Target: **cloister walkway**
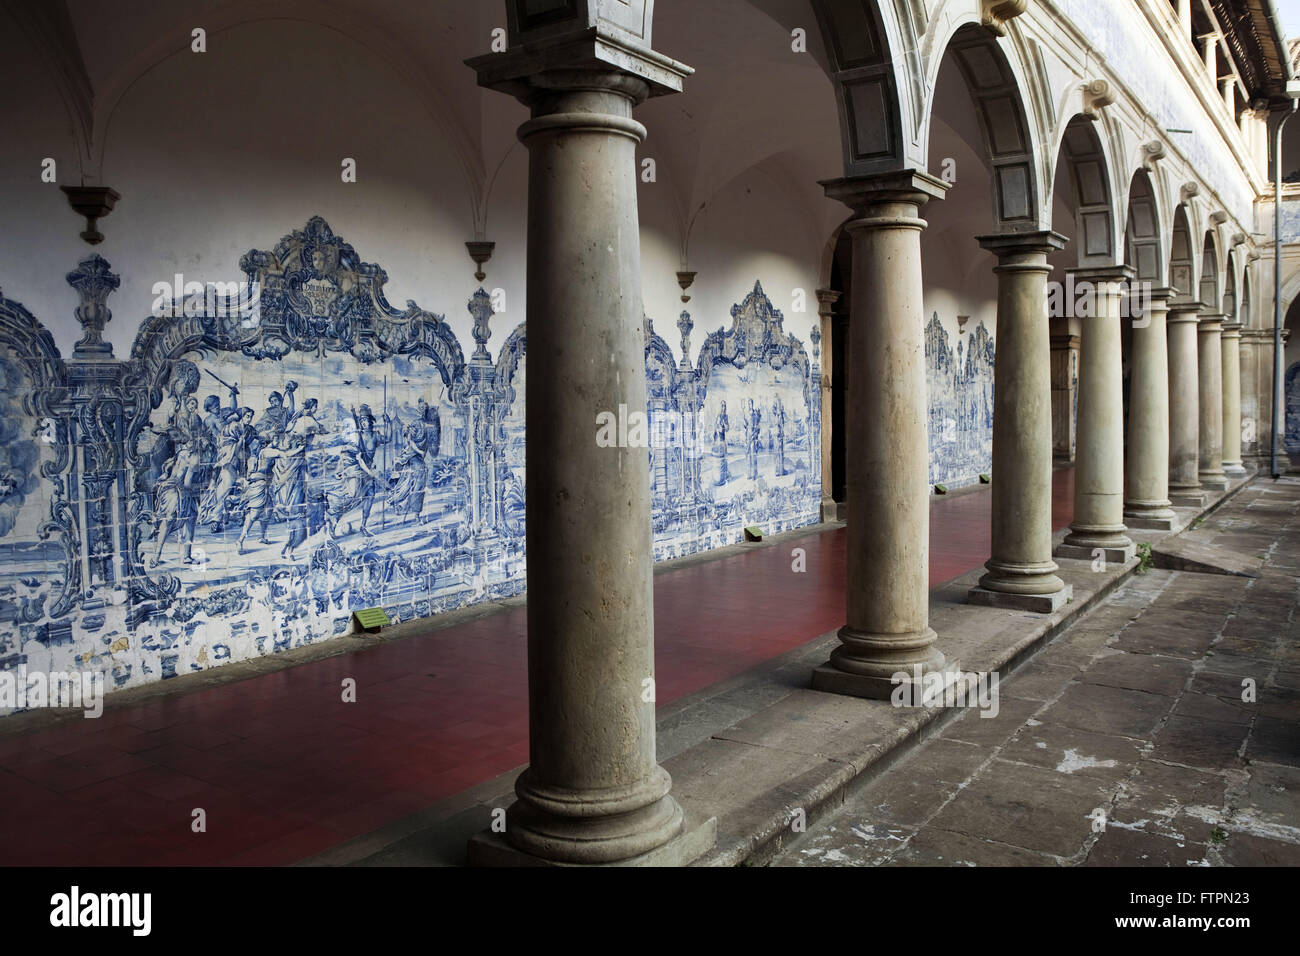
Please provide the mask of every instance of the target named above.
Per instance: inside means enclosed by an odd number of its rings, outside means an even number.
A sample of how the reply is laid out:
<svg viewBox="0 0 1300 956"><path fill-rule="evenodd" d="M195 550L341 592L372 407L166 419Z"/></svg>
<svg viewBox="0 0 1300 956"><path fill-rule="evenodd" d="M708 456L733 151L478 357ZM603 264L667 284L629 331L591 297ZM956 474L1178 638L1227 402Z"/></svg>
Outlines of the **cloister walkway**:
<svg viewBox="0 0 1300 956"><path fill-rule="evenodd" d="M521 606L422 634L208 688L107 708L99 720L73 720L0 738L0 865L279 865L293 863L387 824L527 762L526 609ZM667 570L655 576L657 700L667 704L792 650L842 625L844 617L845 528L817 529L782 543ZM930 582L935 587L982 564L990 550L990 494L983 489L931 500ZM1065 528L1072 513L1073 469L1054 473L1053 528ZM349 676L357 681L357 702L341 703L340 682ZM792 572L793 547L805 549L807 572ZM194 810L204 810L206 832L193 832Z"/></svg>

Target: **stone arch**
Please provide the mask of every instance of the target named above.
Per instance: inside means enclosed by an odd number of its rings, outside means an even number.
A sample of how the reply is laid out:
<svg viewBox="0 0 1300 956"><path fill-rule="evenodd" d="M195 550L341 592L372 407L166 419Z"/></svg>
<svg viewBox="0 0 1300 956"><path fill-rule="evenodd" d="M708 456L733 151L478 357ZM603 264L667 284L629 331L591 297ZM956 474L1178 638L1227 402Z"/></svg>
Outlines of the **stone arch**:
<svg viewBox="0 0 1300 956"><path fill-rule="evenodd" d="M991 170L990 185L995 227L998 232L1031 231L1039 227L1040 199L1043 195L1036 161L1037 149L1025 89L1003 45L999 44L995 35L977 22L969 21L958 25L933 61L933 75L927 77L929 90L935 90L941 64L951 54L968 90L983 135L986 154ZM928 145L934 102L933 93L927 107L924 140Z"/></svg>
<svg viewBox="0 0 1300 956"><path fill-rule="evenodd" d="M1290 308L1300 296L1300 271L1286 281L1281 291L1282 312L1284 316L1289 312ZM1264 325L1271 327L1271 310L1270 308L1269 319Z"/></svg>
<svg viewBox="0 0 1300 956"><path fill-rule="evenodd" d="M1175 211L1172 229L1169 268L1169 283L1176 291L1176 300L1185 302L1196 300L1198 291L1200 256L1193 252L1192 237L1186 203L1179 205Z"/></svg>
<svg viewBox="0 0 1300 956"><path fill-rule="evenodd" d="M1145 170L1139 170L1133 175L1129 189L1127 219L1125 230L1125 262L1135 269L1137 279L1161 286L1165 284L1167 264L1163 251L1161 220L1156 191L1153 187L1150 174Z"/></svg>
<svg viewBox="0 0 1300 956"><path fill-rule="evenodd" d="M837 248L846 226L858 217L850 214L838 225L833 229L822 250L819 277L819 289L828 289L832 287L832 276Z"/></svg>
<svg viewBox="0 0 1300 956"><path fill-rule="evenodd" d="M1077 257L1079 266L1113 266L1122 257L1114 210L1116 205L1110 161L1102 138L1097 131L1097 121L1080 114L1072 118L1062 129L1056 157L1054 173L1058 173L1063 162L1075 203Z"/></svg>
<svg viewBox="0 0 1300 956"><path fill-rule="evenodd" d="M875 0L813 0L813 8L824 43L828 67L835 91L840 121L845 176L858 176L905 168L908 138L902 108L899 70L907 77L905 62L893 54L880 3Z"/></svg>

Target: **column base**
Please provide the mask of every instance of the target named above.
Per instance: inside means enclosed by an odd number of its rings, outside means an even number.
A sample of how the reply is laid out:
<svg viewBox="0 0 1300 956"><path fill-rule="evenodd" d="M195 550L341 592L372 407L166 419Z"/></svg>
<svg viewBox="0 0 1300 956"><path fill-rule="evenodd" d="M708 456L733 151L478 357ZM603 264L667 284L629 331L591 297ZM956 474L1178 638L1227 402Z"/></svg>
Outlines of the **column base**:
<svg viewBox="0 0 1300 956"><path fill-rule="evenodd" d="M507 809L505 822L509 843L524 854L561 863L582 864L616 863L653 852L677 838L683 831L684 812L671 795L671 776L657 764L648 776L631 784L608 788L571 789L538 781L531 766L525 769L514 785L518 799Z"/></svg>
<svg viewBox="0 0 1300 956"><path fill-rule="evenodd" d="M831 522L839 520L838 505L833 498L825 497L821 499L820 512L820 517L822 522Z"/></svg>
<svg viewBox="0 0 1300 956"><path fill-rule="evenodd" d="M1125 519L1127 524L1131 529L1142 530L1173 531L1176 523L1176 517L1171 513L1169 517L1126 514Z"/></svg>
<svg viewBox="0 0 1300 956"><path fill-rule="evenodd" d="M1136 544L1123 533L1127 528L1121 526L1117 529L1111 528L1105 530L1084 528L1072 529L1063 542L1054 552L1054 557L1090 560L1097 558L1096 552L1100 549L1106 562L1124 564L1136 555Z"/></svg>
<svg viewBox="0 0 1300 956"><path fill-rule="evenodd" d="M688 815L685 819L682 831L668 842L650 851L622 860L589 864L549 860L525 852L508 843L502 834L487 832L480 833L470 838L468 845L468 861L470 866L502 867L620 866L625 867L680 867L687 866L711 850L716 843L717 823L713 816L701 822Z"/></svg>
<svg viewBox="0 0 1300 956"><path fill-rule="evenodd" d="M813 690L872 700L890 700L898 688L907 687L907 700L923 700L927 695L940 694L963 678L956 661L948 661L938 666L922 670L921 681L916 679L914 669L900 669L895 673L903 678L895 681L895 675L888 676L855 674L842 671L829 662L814 668L811 685Z"/></svg>
<svg viewBox="0 0 1300 956"><path fill-rule="evenodd" d="M1187 507L1204 508L1208 502L1208 492L1171 488L1169 494L1171 504L1176 507Z"/></svg>
<svg viewBox="0 0 1300 956"><path fill-rule="evenodd" d="M1244 477L1248 473L1242 461L1224 462L1223 467L1225 475L1229 478L1233 478Z"/></svg>
<svg viewBox="0 0 1300 956"><path fill-rule="evenodd" d="M1102 551L1104 559L1107 563L1125 564L1136 556L1136 545L1130 540L1126 546L1086 546L1070 544L1061 544L1054 552L1054 557L1071 559L1092 560L1096 558L1098 550Z"/></svg>
<svg viewBox="0 0 1300 956"><path fill-rule="evenodd" d="M1165 500L1149 502L1144 501L1127 503L1123 515L1126 526L1131 529L1173 531L1176 517L1170 506L1172 502Z"/></svg>
<svg viewBox="0 0 1300 956"><path fill-rule="evenodd" d="M1048 614L1053 613L1072 600L1072 585L1062 584L1060 590L1047 594L1025 594L991 590L984 587L974 587L968 593L968 603L980 606L1027 611Z"/></svg>
<svg viewBox="0 0 1300 956"><path fill-rule="evenodd" d="M1213 491L1219 491L1226 490L1228 486L1228 482L1225 474L1221 473L1213 473L1200 475L1200 487Z"/></svg>
<svg viewBox="0 0 1300 956"><path fill-rule="evenodd" d="M924 674L943 670L948 666L943 655L936 647L937 634L927 626L923 631L883 634L862 631L847 625L839 629L838 636L842 644L833 651L828 662L813 670L812 686L814 690L872 699L888 700L897 684L894 677L900 673L909 676L917 672Z"/></svg>

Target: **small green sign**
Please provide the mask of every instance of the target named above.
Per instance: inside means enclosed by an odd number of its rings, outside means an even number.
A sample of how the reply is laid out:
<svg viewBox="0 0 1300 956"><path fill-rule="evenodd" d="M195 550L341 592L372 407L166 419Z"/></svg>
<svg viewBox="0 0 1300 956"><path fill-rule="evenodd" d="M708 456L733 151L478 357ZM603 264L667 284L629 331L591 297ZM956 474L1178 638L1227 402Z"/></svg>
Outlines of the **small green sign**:
<svg viewBox="0 0 1300 956"><path fill-rule="evenodd" d="M353 615L358 627L367 632L377 631L381 627L390 624L390 619L382 607L371 608L354 610Z"/></svg>
<svg viewBox="0 0 1300 956"><path fill-rule="evenodd" d="M754 541L760 541L763 539L764 533L760 526L749 526L744 529L747 540Z"/></svg>

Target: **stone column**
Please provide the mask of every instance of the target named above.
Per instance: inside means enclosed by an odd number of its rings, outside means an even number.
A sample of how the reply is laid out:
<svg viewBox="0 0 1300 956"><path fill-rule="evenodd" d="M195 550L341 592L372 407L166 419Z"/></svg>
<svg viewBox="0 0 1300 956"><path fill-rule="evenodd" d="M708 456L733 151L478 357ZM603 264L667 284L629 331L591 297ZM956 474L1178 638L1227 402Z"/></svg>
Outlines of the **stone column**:
<svg viewBox="0 0 1300 956"><path fill-rule="evenodd" d="M1259 329L1243 328L1240 332L1240 406L1242 425L1242 444L1243 462L1258 469L1266 456L1261 455L1260 441L1261 431L1261 397L1259 385L1259 357L1263 351L1260 342L1266 331Z"/></svg>
<svg viewBox="0 0 1300 956"><path fill-rule="evenodd" d="M821 372L820 394L821 408L821 518L822 522L838 520L838 509L833 497L833 352L834 334L833 307L842 293L829 289L817 289L822 354L823 358Z"/></svg>
<svg viewBox="0 0 1300 956"><path fill-rule="evenodd" d="M1044 232L979 237L980 245L998 255L997 343L994 379L993 466L992 485L992 554L979 586L969 592L970 603L1015 608L1047 613L1061 608L1073 593L1055 572L1059 569L1052 559L1052 445L1049 323L1046 298L1047 254L1064 247L1066 238L1054 232Z"/></svg>
<svg viewBox="0 0 1300 956"><path fill-rule="evenodd" d="M589 24L580 13L575 35L557 38L551 21L544 42L513 34L509 52L471 59L481 85L512 93L532 110L517 133L529 154L527 273L529 371L526 400L528 492L526 517L530 764L516 782L517 801L507 811L504 838L482 833L470 842L471 863L675 865L687 862L712 845L713 823L688 827L670 791L670 777L656 761L650 475L645 447L602 447L596 440L599 416L646 409L636 150L647 132L631 113L649 94L679 91L689 69L623 36L605 37L605 22L591 9Z"/></svg>
<svg viewBox="0 0 1300 956"><path fill-rule="evenodd" d="M942 181L916 170L825 182L826 194L847 204L858 217L846 226L852 237L851 334L846 374L854 384L854 405L847 422L846 454L848 514L846 624L839 630L840 647L813 674L813 689L868 698L889 699L895 674L956 673L936 646L936 634L929 626L928 546L929 532L928 392L924 356L924 321L920 236L926 224L917 214L924 201L943 196L947 188Z"/></svg>
<svg viewBox="0 0 1300 956"><path fill-rule="evenodd" d="M1128 527L1172 531L1175 517L1169 498L1169 451L1170 439L1168 345L1166 326L1167 303L1176 290L1164 288L1152 291L1145 315L1133 316L1128 437L1126 455L1126 494L1124 518Z"/></svg>
<svg viewBox="0 0 1300 956"><path fill-rule="evenodd" d="M1074 514L1070 529L1056 556L1091 560L1099 548L1107 561L1125 563L1135 555L1135 544L1127 537L1123 514L1124 486L1124 417L1120 302L1133 269L1124 265L1106 268L1070 270L1077 294L1083 282L1090 284L1082 300L1091 304L1090 315L1081 316L1082 326L1079 379L1078 431L1074 486Z"/></svg>
<svg viewBox="0 0 1300 956"><path fill-rule="evenodd" d="M1183 300L1170 304L1167 316L1169 379L1169 494L1172 503L1177 506L1204 507L1208 498L1201 488L1198 472L1199 420L1199 383L1197 328L1200 308L1199 302Z"/></svg>
<svg viewBox="0 0 1300 956"><path fill-rule="evenodd" d="M1223 441L1222 462L1225 475L1229 477L1240 477L1246 474L1242 452L1241 389L1241 370L1240 349L1242 322L1225 323L1221 338L1222 356L1222 413L1223 417L1222 434Z"/></svg>
<svg viewBox="0 0 1300 956"><path fill-rule="evenodd" d="M1081 337L1066 331L1050 335L1051 348L1052 416L1054 442L1053 455L1055 464L1066 465L1075 462L1077 443L1076 423L1078 362ZM1070 320L1063 317L1052 324L1068 329Z"/></svg>
<svg viewBox="0 0 1300 956"><path fill-rule="evenodd" d="M1223 490L1228 486L1223 467L1223 398L1221 337L1224 316L1220 314L1201 315L1198 327L1199 402L1198 439L1198 476L1202 487L1211 490Z"/></svg>

